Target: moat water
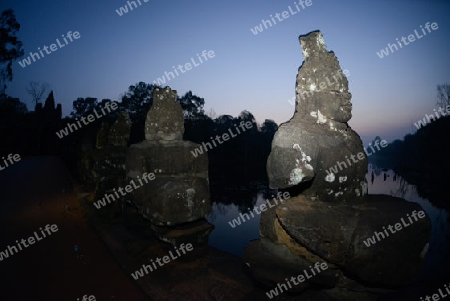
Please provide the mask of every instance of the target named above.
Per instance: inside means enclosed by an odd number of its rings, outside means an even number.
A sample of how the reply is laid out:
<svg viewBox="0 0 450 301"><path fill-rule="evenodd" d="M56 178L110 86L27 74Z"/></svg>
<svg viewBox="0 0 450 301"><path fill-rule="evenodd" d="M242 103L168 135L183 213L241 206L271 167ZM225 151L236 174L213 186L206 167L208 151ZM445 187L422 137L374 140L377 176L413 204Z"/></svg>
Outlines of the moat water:
<svg viewBox="0 0 450 301"><path fill-rule="evenodd" d="M260 238L259 229L260 215L254 213L251 218L233 228L229 223L238 218L240 214L249 213L249 211L271 199L277 190L270 190L262 184L254 183L253 187L232 186L221 190L220 197L217 195L212 197L212 212L207 220L215 226L209 238L209 245L226 252L242 257L244 250L250 241ZM450 267L450 202L446 209L436 207L431 200L420 197L415 186L408 183L391 170L382 170L370 164L366 177L368 182L368 194L385 194L402 198L410 202L418 203L429 216L432 227L432 234L428 250L424 262L423 271L417 280L424 279L437 279L450 278L450 272L446 267Z"/></svg>

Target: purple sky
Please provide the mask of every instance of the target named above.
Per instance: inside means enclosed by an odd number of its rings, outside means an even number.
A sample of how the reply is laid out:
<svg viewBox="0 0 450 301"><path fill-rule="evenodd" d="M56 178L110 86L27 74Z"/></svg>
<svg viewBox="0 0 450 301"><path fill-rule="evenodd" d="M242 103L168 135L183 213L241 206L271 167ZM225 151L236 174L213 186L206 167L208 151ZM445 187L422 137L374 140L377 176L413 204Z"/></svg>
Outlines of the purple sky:
<svg viewBox="0 0 450 301"><path fill-rule="evenodd" d="M311 5L302 7L297 0L195 1L179 1L174 3L152 0L136 2L138 7L120 15L115 11L128 3L122 0L72 1L40 0L36 2L17 0L2 0L2 10L12 7L21 26L18 37L24 43L25 59L32 52L56 42L57 37L64 44L62 37L70 31L81 33L79 38L23 68L17 62L12 63L14 78L7 90L8 95L18 97L32 109L30 97L24 89L30 81L48 82L54 91L56 102L62 103L64 116L72 110L72 101L79 97L110 98L117 101L130 85L142 81L151 83L180 64L184 65L194 60L198 65L166 82L181 95L189 90L205 99L205 111L214 110L217 115L226 114L236 116L244 109L253 113L259 123L272 118L278 123L285 122L293 116L294 108L288 101L295 95L295 77L303 59L297 36L321 29L328 49L336 53L342 68L349 71L349 87L352 94L353 116L349 123L360 135L366 143L377 135L389 141L399 138L413 131L413 123L431 113L436 106L436 84L450 82L450 18L450 1L421 1L417 0L377 1L356 0L352 1L311 0ZM416 29L422 37L381 59L377 54L390 43L414 33ZM251 30L263 21L287 11L281 21L255 35ZM196 56L204 51L214 51L214 57L200 63ZM428 22L438 24L438 28L423 36L421 28Z"/></svg>

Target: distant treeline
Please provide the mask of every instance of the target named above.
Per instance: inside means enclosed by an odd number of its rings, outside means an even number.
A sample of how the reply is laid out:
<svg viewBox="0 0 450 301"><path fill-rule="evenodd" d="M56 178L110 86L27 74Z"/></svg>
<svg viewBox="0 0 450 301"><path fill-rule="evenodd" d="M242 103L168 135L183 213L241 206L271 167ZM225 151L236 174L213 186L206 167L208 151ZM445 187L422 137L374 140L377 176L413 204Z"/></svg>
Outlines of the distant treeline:
<svg viewBox="0 0 450 301"><path fill-rule="evenodd" d="M0 99L0 138L4 138L1 153L14 152L26 155L52 155L59 154L66 158L68 163L73 166L75 172L75 162L83 150L95 148L96 136L102 122L106 122L111 125L117 118L120 111L126 111L129 115L132 122L132 126L129 145L145 140L144 130L146 115L153 102L153 89L161 87L141 82L129 87L128 91L121 96L121 101L113 101L118 104L119 108L111 113L72 132L61 139L57 137L56 132L66 127L67 123L74 123L82 117L85 117L104 106L108 102L114 102L108 98L100 101L93 97L79 98L73 101L73 107L69 117L61 118L61 106L55 107L55 100L52 91L44 104L38 104L39 110L28 112L25 105L18 99L3 95ZM271 149L271 142L278 126L273 120L268 119L258 125L253 114L245 110L236 117L228 115L223 115L216 117L214 111L207 115L204 111L204 99L195 95L190 91L177 98L183 110L185 120L185 132L183 138L197 143L210 142L212 138L235 129L242 122L251 122L252 126L244 132L234 137L203 154L209 157L209 165L210 181L218 183L240 183L245 184L251 181L267 181L266 168L266 161Z"/></svg>
<svg viewBox="0 0 450 301"><path fill-rule="evenodd" d="M413 134L406 135L403 140L396 140L391 143L385 148L376 153L371 159L378 167L383 167L392 169L410 183L416 185L420 196L428 198L437 204L449 206L449 202L446 200L448 193L446 188L450 181L449 175L450 167L450 116L446 116L427 124L419 129Z"/></svg>

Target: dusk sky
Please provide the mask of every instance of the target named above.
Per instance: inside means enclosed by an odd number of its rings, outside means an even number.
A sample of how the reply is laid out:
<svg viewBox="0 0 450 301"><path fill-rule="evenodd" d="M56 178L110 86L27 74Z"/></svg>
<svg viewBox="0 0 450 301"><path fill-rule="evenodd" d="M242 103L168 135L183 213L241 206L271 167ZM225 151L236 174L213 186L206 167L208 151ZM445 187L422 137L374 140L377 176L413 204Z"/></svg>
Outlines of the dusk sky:
<svg viewBox="0 0 450 301"><path fill-rule="evenodd" d="M180 96L189 90L205 99L205 113L213 109L217 115L227 114L236 116L243 110L251 111L260 124L266 119L273 119L279 124L292 118L294 107L287 101L294 96L296 75L303 59L298 36L317 30L322 31L328 51L334 51L342 68L349 71L349 89L352 94L353 116L349 123L360 135L365 143L378 135L389 142L413 131L413 124L436 108L436 84L450 83L450 1L444 0L349 1L311 0L310 5L302 7L298 0L192 1L171 1L139 0L141 4L120 16L116 11L128 4L125 0L69 1L44 0L38 1L2 0L1 10L12 8L21 27L17 36L23 43L25 54L20 60L26 59L30 53L48 47L59 39L64 46L22 68L18 60L13 63L13 81L8 85L7 94L21 99L32 111L31 96L24 90L30 81L48 82L53 90L56 102L63 105L63 116L71 113L73 101L80 97L110 98L118 101L128 87L142 81L151 83L166 72L174 72L172 67L195 61L197 65L163 84L177 90ZM416 29L420 37L381 59L377 54L389 44L396 44L396 40L413 34ZM255 35L251 30L282 11L288 17ZM201 64L196 56L204 51L214 51L214 56ZM79 33L79 38L65 44L61 38L70 31ZM438 28L424 35L421 28L436 21Z"/></svg>

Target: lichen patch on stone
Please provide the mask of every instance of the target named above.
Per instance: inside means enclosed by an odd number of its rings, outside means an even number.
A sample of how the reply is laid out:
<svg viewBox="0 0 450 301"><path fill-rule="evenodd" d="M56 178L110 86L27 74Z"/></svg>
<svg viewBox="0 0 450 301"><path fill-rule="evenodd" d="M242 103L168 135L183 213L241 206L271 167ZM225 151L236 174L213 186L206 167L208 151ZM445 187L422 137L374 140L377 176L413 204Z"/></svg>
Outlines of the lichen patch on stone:
<svg viewBox="0 0 450 301"><path fill-rule="evenodd" d="M366 182L362 181L360 182L362 193L361 191L362 196L366 195L368 191L368 184Z"/></svg>
<svg viewBox="0 0 450 301"><path fill-rule="evenodd" d="M318 118L317 123L326 123L327 119L325 115L321 114L320 110L317 111Z"/></svg>
<svg viewBox="0 0 450 301"><path fill-rule="evenodd" d="M345 182L347 180L347 176L340 176L339 179L339 183Z"/></svg>
<svg viewBox="0 0 450 301"><path fill-rule="evenodd" d="M296 185L301 182L304 176L302 169L297 167L292 170L290 174L289 185Z"/></svg>
<svg viewBox="0 0 450 301"><path fill-rule="evenodd" d="M322 35L318 35L317 40L317 46L322 47L320 46L325 47L326 47L325 44L324 39Z"/></svg>
<svg viewBox="0 0 450 301"><path fill-rule="evenodd" d="M309 162L311 161L311 157L307 155L306 154L306 153L302 151L301 146L300 148L299 144L295 144L294 143L293 148L297 150L301 153L302 158L301 159L302 165L306 168L310 170L314 170L313 166L308 163ZM296 159L296 166L297 168L300 163L298 159Z"/></svg>
<svg viewBox="0 0 450 301"><path fill-rule="evenodd" d="M325 176L325 181L329 182L331 182L329 183L334 182L335 178L335 177L334 173L328 173L326 177Z"/></svg>

